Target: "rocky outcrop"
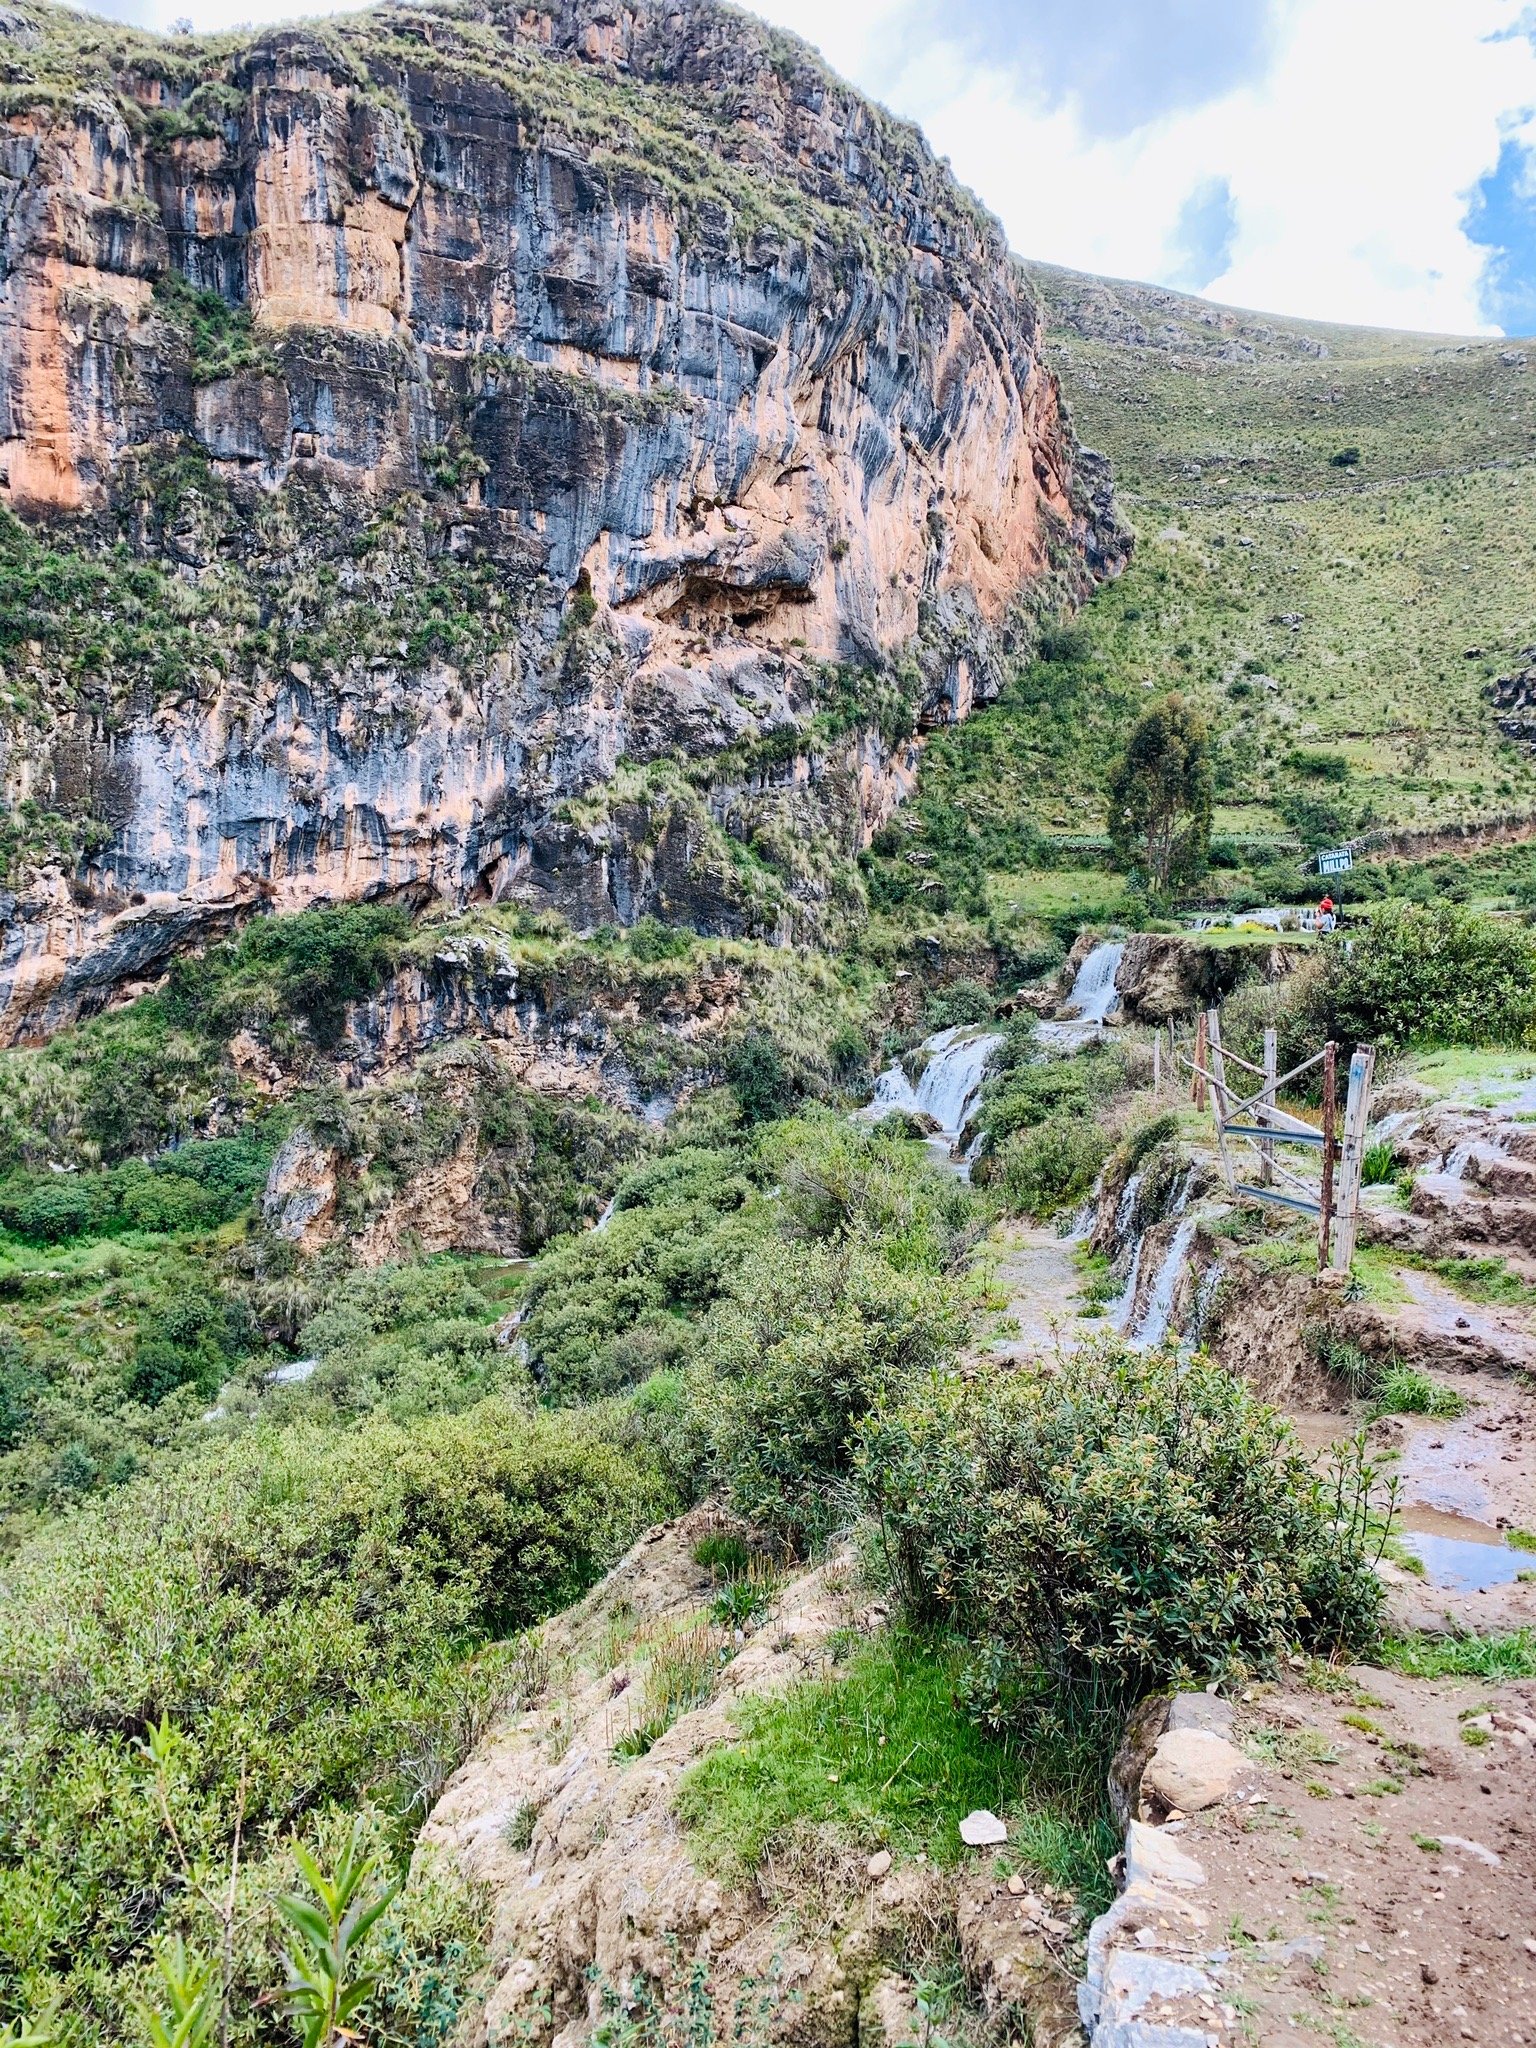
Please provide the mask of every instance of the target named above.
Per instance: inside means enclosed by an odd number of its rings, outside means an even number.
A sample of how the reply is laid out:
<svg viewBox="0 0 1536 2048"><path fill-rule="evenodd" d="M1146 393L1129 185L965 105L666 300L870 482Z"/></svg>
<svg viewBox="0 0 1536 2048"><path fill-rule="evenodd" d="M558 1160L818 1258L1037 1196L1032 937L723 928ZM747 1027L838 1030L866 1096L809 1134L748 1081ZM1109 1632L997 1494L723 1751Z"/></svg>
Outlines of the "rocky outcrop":
<svg viewBox="0 0 1536 2048"><path fill-rule="evenodd" d="M1126 556L1102 463L1075 454L1030 291L999 235L917 137L839 84L803 46L716 6L572 0L521 10L491 3L446 12L409 4L217 47L71 27L42 4L7 13L8 116L0 162L0 488L18 520L0 535L29 593L5 643L13 698L29 707L4 747L6 787L48 852L73 833L81 864L26 862L0 950L0 994L13 1032L44 1029L220 918L401 888L553 903L581 922L629 921L654 909L707 930L788 934L835 913L835 888L806 846L855 851L910 783L919 732L989 696L1020 600L1072 599Z"/></svg>
<svg viewBox="0 0 1536 2048"><path fill-rule="evenodd" d="M1498 727L1504 737L1529 750L1536 750L1536 645L1520 649L1515 668L1508 674L1497 678L1487 685L1485 695L1494 708Z"/></svg>
<svg viewBox="0 0 1536 2048"><path fill-rule="evenodd" d="M647 1535L581 1604L549 1625L535 1646L533 1678L445 1787L421 1836L420 1862L445 1853L489 1891L491 1917L485 2003L464 2032L472 2044L518 2035L534 2048L581 2048L639 2005L719 2019L749 2014L752 2039L802 2048L839 2048L853 2039L900 2048L918 2036L920 1976L938 1938L958 1954L981 2020L1025 2025L1030 2039L1058 2048L1078 2039L1060 1893L1043 1897L999 1874L996 1851L966 1853L955 1870L881 1844L877 1821L841 1827L802 1816L752 1869L703 1867L676 1806L689 1767L740 1737L733 1711L808 1680L836 1681L835 1640L850 1628L878 1638L887 1614L859 1593L847 1551L782 1583L760 1620L732 1630L710 1620L711 1579L692 1557L698 1540L721 1526L707 1507ZM668 1661L693 1656L710 1668L681 1711L655 1715Z"/></svg>
<svg viewBox="0 0 1536 2048"><path fill-rule="evenodd" d="M1279 945L1263 949L1213 946L1199 938L1173 934L1137 933L1127 940L1114 980L1127 1019L1152 1025L1189 1017L1201 1009L1219 1006L1243 982L1257 977L1273 982L1287 977L1298 965L1295 950Z"/></svg>

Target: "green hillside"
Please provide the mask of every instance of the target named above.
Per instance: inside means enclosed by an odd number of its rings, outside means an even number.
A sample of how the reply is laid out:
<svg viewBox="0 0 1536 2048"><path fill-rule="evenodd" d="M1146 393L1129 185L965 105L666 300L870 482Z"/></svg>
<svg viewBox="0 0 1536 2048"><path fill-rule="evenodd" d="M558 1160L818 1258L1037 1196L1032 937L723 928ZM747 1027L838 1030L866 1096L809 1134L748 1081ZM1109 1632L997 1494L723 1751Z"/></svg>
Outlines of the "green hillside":
<svg viewBox="0 0 1536 2048"><path fill-rule="evenodd" d="M1032 267L1046 305L1051 351L1081 436L1112 457L1119 505L1137 533L1132 566L1007 685L997 706L932 741L917 804L883 834L872 865L877 903L894 912L986 914L1026 960L1047 927L1123 907L1123 890L1098 869L1105 777L1129 727L1153 692L1177 687L1204 708L1218 740L1216 895L1240 896L1298 876L1305 851L1375 829L1457 836L1480 823L1536 814L1536 759L1500 735L1485 690L1536 636L1536 355L1517 343L1413 335L1250 316L1156 289ZM1473 894L1505 896L1530 863L1523 849L1484 860Z"/></svg>

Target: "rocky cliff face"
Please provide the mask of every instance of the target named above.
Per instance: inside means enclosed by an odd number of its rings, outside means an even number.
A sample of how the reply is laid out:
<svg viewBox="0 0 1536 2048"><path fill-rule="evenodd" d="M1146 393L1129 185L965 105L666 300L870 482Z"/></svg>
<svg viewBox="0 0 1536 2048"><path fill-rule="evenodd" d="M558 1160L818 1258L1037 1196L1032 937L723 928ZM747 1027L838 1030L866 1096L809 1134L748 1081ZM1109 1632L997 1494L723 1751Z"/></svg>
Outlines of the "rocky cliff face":
<svg viewBox="0 0 1536 2048"><path fill-rule="evenodd" d="M213 44L158 40L33 4L4 10L0 210L0 649L8 707L3 764L12 810L0 1002L10 1036L48 1028L247 909L399 890L550 902L584 924L659 912L710 930L788 933L839 914L837 865L901 798L925 723L962 715L996 686L999 652L1024 606L1074 598L1125 558L1102 464L1074 452L1028 288L997 234L915 135L832 80L803 46L703 1L544 0L524 7L472 3L439 10L410 5Z"/></svg>

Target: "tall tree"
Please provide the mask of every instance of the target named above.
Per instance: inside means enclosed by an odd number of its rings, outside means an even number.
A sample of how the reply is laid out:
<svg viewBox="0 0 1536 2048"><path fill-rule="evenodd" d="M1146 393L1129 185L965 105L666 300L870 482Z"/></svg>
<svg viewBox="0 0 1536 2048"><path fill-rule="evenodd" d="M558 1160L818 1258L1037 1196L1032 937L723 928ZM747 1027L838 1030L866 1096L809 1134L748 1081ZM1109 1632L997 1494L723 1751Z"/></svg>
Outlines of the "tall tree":
<svg viewBox="0 0 1536 2048"><path fill-rule="evenodd" d="M1143 714L1110 783L1108 823L1113 846L1122 866L1158 895L1199 875L1209 852L1213 802L1213 781L1209 733L1203 719L1175 692Z"/></svg>

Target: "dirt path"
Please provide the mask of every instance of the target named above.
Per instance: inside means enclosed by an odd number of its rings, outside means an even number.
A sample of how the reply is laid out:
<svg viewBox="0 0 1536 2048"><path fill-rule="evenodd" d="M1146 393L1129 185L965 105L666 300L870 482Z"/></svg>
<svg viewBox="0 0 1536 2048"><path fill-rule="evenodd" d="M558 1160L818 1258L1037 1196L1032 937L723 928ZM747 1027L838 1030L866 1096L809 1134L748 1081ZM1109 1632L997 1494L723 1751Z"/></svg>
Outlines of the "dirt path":
<svg viewBox="0 0 1536 2048"><path fill-rule="evenodd" d="M1520 2048L1536 2040L1536 1833L1531 1816L1535 1684L1491 1685L1471 1680L1414 1681L1362 1666L1339 1678L1332 1698L1292 1685L1260 1688L1238 1711L1237 1741L1264 1773L1261 1797L1176 1822L1180 1848L1199 1860L1221 2009L1200 2014L1223 2047L1313 2041L1345 2048L1437 2048L1471 2041L1483 2048Z"/></svg>
<svg viewBox="0 0 1536 2048"><path fill-rule="evenodd" d="M1075 1239L1059 1237L1054 1228L1020 1221L1001 1225L995 1241L998 1252L994 1284L1008 1296L1003 1328L989 1348L990 1355L1009 1362L1021 1361L1058 1348L1071 1348L1085 1333L1103 1325L1079 1319L1084 1297L1075 1256Z"/></svg>

